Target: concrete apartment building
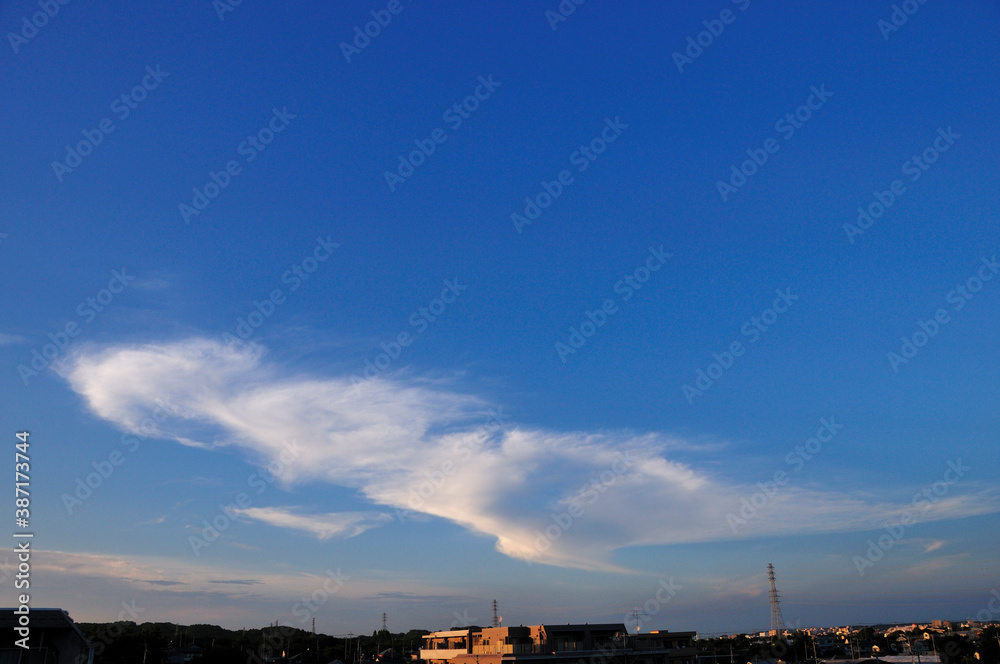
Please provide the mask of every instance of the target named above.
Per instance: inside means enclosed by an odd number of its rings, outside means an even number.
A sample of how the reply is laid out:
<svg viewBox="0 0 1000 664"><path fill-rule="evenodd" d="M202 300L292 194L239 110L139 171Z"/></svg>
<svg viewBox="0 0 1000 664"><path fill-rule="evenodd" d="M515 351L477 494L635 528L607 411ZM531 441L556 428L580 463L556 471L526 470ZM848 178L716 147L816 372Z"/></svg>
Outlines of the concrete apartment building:
<svg viewBox="0 0 1000 664"><path fill-rule="evenodd" d="M695 632L678 632L656 631L644 634L629 635L623 623L597 624L538 625L510 627L472 628L434 632L424 636L424 646L420 651L420 658L430 664L564 664L571 662L586 664L695 664L697 655L693 642Z"/></svg>

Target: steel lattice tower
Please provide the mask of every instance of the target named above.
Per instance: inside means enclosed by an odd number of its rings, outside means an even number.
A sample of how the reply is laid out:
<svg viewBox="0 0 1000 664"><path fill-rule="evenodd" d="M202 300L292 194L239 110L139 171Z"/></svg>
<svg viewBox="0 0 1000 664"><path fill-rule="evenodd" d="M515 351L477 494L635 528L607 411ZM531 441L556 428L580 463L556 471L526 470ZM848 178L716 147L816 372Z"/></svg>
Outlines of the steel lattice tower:
<svg viewBox="0 0 1000 664"><path fill-rule="evenodd" d="M493 613L491 625L493 627L500 627L500 620L498 614L498 604L496 598L492 602L492 609Z"/></svg>
<svg viewBox="0 0 1000 664"><path fill-rule="evenodd" d="M775 576L773 564L768 563L768 577L770 585L770 592L769 592L771 612L771 631L776 635L780 635L784 630L783 618L780 607L779 594L776 588Z"/></svg>

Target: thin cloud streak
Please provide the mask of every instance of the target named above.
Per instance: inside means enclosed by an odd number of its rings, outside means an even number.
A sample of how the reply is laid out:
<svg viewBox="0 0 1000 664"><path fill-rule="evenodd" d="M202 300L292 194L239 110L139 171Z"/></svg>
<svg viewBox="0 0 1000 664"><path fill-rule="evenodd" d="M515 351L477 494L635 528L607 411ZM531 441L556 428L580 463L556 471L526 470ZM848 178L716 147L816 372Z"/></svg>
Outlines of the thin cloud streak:
<svg viewBox="0 0 1000 664"><path fill-rule="evenodd" d="M336 535L342 535L346 537L354 537L393 518L389 513L352 513L302 514L288 508L267 507L265 508L250 508L235 510L237 513L273 526L311 533L321 540L326 540Z"/></svg>
<svg viewBox="0 0 1000 664"><path fill-rule="evenodd" d="M0 347L10 345L17 345L29 343L29 341L25 336L5 333L0 333Z"/></svg>

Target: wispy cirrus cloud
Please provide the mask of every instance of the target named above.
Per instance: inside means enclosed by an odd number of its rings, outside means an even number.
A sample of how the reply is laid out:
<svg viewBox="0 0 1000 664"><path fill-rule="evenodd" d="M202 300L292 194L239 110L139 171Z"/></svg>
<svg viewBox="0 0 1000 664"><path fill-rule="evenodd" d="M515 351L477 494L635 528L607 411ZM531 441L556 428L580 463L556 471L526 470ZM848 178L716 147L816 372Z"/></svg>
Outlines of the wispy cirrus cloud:
<svg viewBox="0 0 1000 664"><path fill-rule="evenodd" d="M138 579L139 582L148 584L156 586L162 586L166 587L180 585L185 585L182 581L160 580Z"/></svg>
<svg viewBox="0 0 1000 664"><path fill-rule="evenodd" d="M611 562L616 549L634 545L661 545L733 538L725 515L734 510L757 478L736 483L667 457L670 451L688 443L661 433L559 431L511 426L498 430L480 425L488 405L477 397L418 380L374 378L357 392L345 376L290 375L267 361L261 346L228 347L212 340L197 338L172 343L80 349L58 370L94 413L126 430L136 431L158 403L171 403L171 417L158 421L150 435L208 449L233 446L261 465L278 459L290 439L301 449L293 461L279 464L278 478L289 484L319 481L354 488L374 504L435 515L494 538L498 552L523 560L584 569L626 571ZM910 509L909 505L833 492L785 487L767 502L766 514L749 522L739 536L755 536L876 529ZM356 535L385 520L385 515L306 513L271 507L248 509L245 515L271 525L307 531L321 537ZM939 501L921 515L923 522L1000 511L995 495L957 493Z"/></svg>
<svg viewBox="0 0 1000 664"><path fill-rule="evenodd" d="M352 512L314 514L303 514L291 508L265 507L236 510L240 515L277 527L307 532L315 535L323 541L337 535L353 537L393 519L390 514L374 512L370 513Z"/></svg>
<svg viewBox="0 0 1000 664"><path fill-rule="evenodd" d="M935 540L931 542L926 544L924 549L924 553L930 553L939 550L947 543L943 540Z"/></svg>

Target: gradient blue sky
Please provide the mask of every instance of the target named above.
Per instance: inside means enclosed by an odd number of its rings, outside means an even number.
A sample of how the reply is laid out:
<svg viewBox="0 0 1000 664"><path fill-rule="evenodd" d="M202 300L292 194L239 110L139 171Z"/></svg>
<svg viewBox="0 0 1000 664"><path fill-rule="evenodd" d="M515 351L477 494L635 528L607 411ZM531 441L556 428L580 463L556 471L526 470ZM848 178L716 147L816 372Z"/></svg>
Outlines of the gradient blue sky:
<svg viewBox="0 0 1000 664"><path fill-rule="evenodd" d="M348 60L341 45L390 3L243 3L222 15L205 0L176 6L159 3L66 4L29 38L0 48L4 103L0 256L4 270L0 420L6 432L31 430L35 606L63 606L78 620L112 620L133 600L147 619L256 627L276 620L338 634L376 629L384 610L394 631L486 621L494 597L508 623L617 621L646 604L642 627L712 632L768 628L766 564L776 564L787 622L798 625L973 617L998 585L998 279L975 282L998 253L1000 5L993 0L927 1L890 33L893 3L850 1L815 7L790 2L584 3L552 29L557 3L399 2L389 24ZM232 160L238 175L188 224L179 208ZM533 223L517 228L511 218L565 170L573 180ZM389 187L385 175L439 128L444 139L404 182ZM115 128L69 173L52 166L106 118ZM889 359L941 308L948 321L905 364ZM897 180L893 204L860 236L844 229ZM277 304L246 342L225 342L275 289ZM0 27L18 33L39 5L26 1L2 3ZM23 369L70 323L76 334L36 376ZM303 615L301 603L337 568L346 579L323 605ZM370 381L355 378L405 331L411 341ZM558 350L604 304L611 313L574 353ZM679 72L675 56L708 27L725 29ZM719 194L749 150L763 162L734 193ZM911 521L872 566L869 545L906 517ZM78 505L69 500L92 472L114 468ZM259 152L243 143L273 122L281 131ZM603 133L614 140L591 162L577 152ZM483 97L459 124L447 110L476 93ZM145 79L149 88L125 115L118 101ZM720 376L700 394L684 396L701 370ZM709 366L736 341L742 352L725 371ZM792 133L781 120L809 102L815 107ZM226 527L205 547L191 544L214 519ZM661 579L682 587L662 606L655 599ZM779 290L797 299L779 315L769 311ZM905 163L931 147L926 171ZM825 417L835 434L809 444ZM754 494L783 470L773 495ZM104 292L117 269L129 284ZM741 499L759 504L740 524ZM971 299L951 293L973 278ZM773 323L754 335L754 318Z"/></svg>

